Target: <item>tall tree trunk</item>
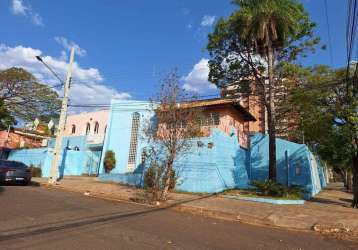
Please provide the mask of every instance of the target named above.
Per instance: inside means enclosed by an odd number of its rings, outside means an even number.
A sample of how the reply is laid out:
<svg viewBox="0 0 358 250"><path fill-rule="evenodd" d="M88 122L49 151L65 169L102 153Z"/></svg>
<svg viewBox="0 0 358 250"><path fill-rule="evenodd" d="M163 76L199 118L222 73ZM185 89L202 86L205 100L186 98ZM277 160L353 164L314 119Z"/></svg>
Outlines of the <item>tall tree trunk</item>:
<svg viewBox="0 0 358 250"><path fill-rule="evenodd" d="M358 208L358 153L356 152L353 156L353 191L353 198L352 207L354 208Z"/></svg>
<svg viewBox="0 0 358 250"><path fill-rule="evenodd" d="M169 160L167 164L167 167L166 172L164 178L164 187L162 191L161 198L161 200L165 200L167 199L167 195L169 191L171 180L172 173L173 161L171 160Z"/></svg>
<svg viewBox="0 0 358 250"><path fill-rule="evenodd" d="M267 107L268 117L268 123L269 145L269 179L276 182L276 123L275 100L275 88L273 68L274 66L273 51L271 45L268 45L268 75L269 79L268 96L268 103Z"/></svg>
<svg viewBox="0 0 358 250"><path fill-rule="evenodd" d="M351 170L347 170L346 173L347 171L346 178L346 188L348 192L352 191L352 174Z"/></svg>
<svg viewBox="0 0 358 250"><path fill-rule="evenodd" d="M347 176L348 170L341 170L341 174L340 174L342 178L344 185L344 186L348 191Z"/></svg>

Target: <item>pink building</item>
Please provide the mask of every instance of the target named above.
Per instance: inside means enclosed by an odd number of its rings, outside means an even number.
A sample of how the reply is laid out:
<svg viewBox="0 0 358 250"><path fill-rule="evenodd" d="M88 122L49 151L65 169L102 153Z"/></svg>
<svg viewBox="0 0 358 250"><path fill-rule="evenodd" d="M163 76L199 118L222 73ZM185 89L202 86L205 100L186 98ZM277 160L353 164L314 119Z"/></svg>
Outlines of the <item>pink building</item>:
<svg viewBox="0 0 358 250"><path fill-rule="evenodd" d="M79 113L81 114L69 115L67 118L65 129L65 136L87 136L87 143L92 144L99 144L103 142L107 127L108 118L109 114L109 110L98 110L100 111L89 112Z"/></svg>
<svg viewBox="0 0 358 250"><path fill-rule="evenodd" d="M237 101L232 99L209 99L207 100L203 100L188 102L180 103L180 108L199 108L202 112L205 117L201 122L201 128L202 136L206 137L209 136L212 128L217 128L223 132L227 134L231 134L233 128L235 129L238 136L240 146L247 149L249 148L249 123L257 121L255 117Z"/></svg>

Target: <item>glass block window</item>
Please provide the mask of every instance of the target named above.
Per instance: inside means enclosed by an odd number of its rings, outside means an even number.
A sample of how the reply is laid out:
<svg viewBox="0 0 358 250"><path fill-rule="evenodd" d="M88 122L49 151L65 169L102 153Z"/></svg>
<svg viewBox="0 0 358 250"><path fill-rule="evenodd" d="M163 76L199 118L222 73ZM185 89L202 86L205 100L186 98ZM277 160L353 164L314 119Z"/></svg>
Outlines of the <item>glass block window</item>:
<svg viewBox="0 0 358 250"><path fill-rule="evenodd" d="M136 162L137 149L138 143L138 136L140 121L140 114L136 112L132 114L132 124L130 142L129 152L128 161L128 169L130 170L134 170Z"/></svg>

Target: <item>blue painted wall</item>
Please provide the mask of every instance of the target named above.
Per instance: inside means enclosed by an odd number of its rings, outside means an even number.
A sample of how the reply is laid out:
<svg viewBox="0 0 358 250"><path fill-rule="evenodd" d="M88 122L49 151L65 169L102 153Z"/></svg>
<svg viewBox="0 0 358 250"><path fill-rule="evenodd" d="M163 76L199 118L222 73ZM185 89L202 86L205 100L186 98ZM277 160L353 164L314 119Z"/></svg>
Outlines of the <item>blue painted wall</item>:
<svg viewBox="0 0 358 250"><path fill-rule="evenodd" d="M180 155L174 165L175 170L178 177L176 189L178 190L192 192L207 192L209 193L222 191L229 188L242 187L248 187L248 178L245 166L247 151L240 148L237 137L235 133L231 137L214 128L210 137L200 138L196 138L191 141L193 145L190 154ZM103 158L101 162L100 175L101 180L106 181L114 181L127 184L139 186L143 184L143 175L144 167L140 168L141 160L141 152L148 146L145 139L139 140L136 161L136 168L133 173L128 173L128 164L129 147L132 123L132 114L137 111L140 115L140 123L146 125L149 121L153 120L153 114L150 103L146 102L130 101L112 101L109 126L107 128L107 134L105 138L103 156L107 150L113 150L115 153L117 164L110 174L104 174L103 165ZM207 147L209 143L214 143L212 148ZM143 133L138 137L143 139ZM203 146L199 146L198 141L200 141ZM143 127L139 131L143 131Z"/></svg>
<svg viewBox="0 0 358 250"><path fill-rule="evenodd" d="M280 139L276 139L277 180L279 182L285 185L299 185L304 187L308 192L305 198L310 198L319 192L322 189L318 166L315 156L311 153L306 145L298 144L288 141ZM269 160L268 143L268 135L256 134L251 137L251 144L250 165L249 173L251 173L250 180L264 180L268 179L268 164ZM285 153L287 150L287 158Z"/></svg>
<svg viewBox="0 0 358 250"><path fill-rule="evenodd" d="M179 177L176 189L178 190L192 192L202 192L213 193L232 188L247 188L249 183L247 173L244 162L245 162L247 153L244 149L240 148L237 135L233 132L231 137L217 129L213 129L210 136L205 138L197 138L193 139L193 147L190 153L178 159L175 163L175 168ZM198 141L202 142L204 146L198 147ZM212 148L207 147L209 143L213 144Z"/></svg>
<svg viewBox="0 0 358 250"><path fill-rule="evenodd" d="M87 148L85 136L80 136L76 137L66 137L63 139L61 156L59 166L59 173L60 177L68 175L97 174L102 151L100 149L90 150ZM48 147L44 148L11 150L8 159L22 162L28 165L38 166L42 168L43 177L49 177L53 153L54 140L50 140ZM72 149L75 147L79 147L80 151L69 150L68 148Z"/></svg>
<svg viewBox="0 0 358 250"><path fill-rule="evenodd" d="M251 180L266 180L268 176L268 135L254 134L251 138L251 147L249 151L240 148L236 133L230 136L214 128L209 137L192 139L193 146L189 154L178 157L174 165L178 178L176 188L178 190L192 192L202 192L213 193L232 188L249 188ZM132 121L132 114L137 111L140 115L140 125L147 124L149 120L154 121L150 103L137 101L118 101L112 101L110 119L104 144L100 170L100 179L104 181L111 181L138 186L142 186L145 167L141 166L141 152L148 146L145 140L139 140L136 161L136 168L132 173L128 168L128 160ZM324 184L322 179L323 173L320 164L305 145L298 144L277 138L277 174L279 182L285 185L301 185L308 191L306 199L319 192ZM106 150L114 150L117 162L115 169L109 174L105 174L103 168L103 157ZM207 147L209 143L214 144L212 148Z"/></svg>
<svg viewBox="0 0 358 250"><path fill-rule="evenodd" d="M104 142L102 158L100 168L100 173L104 173L103 162L103 158L106 151L111 150L115 152L116 161L116 165L111 174L123 174L128 172L128 160L132 121L132 114L137 111L140 115L140 125L139 132L143 130L145 124L153 115L150 102L117 100L112 100L108 125L107 126L107 131ZM141 151L147 143L139 137L138 140L138 148L136 158L136 167L141 163Z"/></svg>

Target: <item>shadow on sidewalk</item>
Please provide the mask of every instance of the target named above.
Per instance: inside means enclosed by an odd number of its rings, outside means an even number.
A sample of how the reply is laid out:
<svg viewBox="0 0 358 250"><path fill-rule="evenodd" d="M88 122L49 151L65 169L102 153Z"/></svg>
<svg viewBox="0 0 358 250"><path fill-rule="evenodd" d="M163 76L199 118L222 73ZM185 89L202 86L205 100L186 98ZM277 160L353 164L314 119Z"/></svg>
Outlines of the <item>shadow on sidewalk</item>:
<svg viewBox="0 0 358 250"><path fill-rule="evenodd" d="M180 205L194 201L200 200L212 197L217 194L211 194L209 195L203 196L196 198L185 200L180 201L163 207L146 208L132 212L126 213L116 213L100 215L82 219L64 221L61 223L54 223L18 228L13 229L13 230L0 233L0 242L39 235L58 231L63 230L76 228L90 225L98 223L107 223L123 219L154 213L173 208ZM11 235L11 231L14 232Z"/></svg>
<svg viewBox="0 0 358 250"><path fill-rule="evenodd" d="M309 201L315 203L327 204L334 205L343 206L345 207L350 204L348 203L347 202L348 199L338 199L342 201L340 201L328 199L316 197L314 197L309 200Z"/></svg>

